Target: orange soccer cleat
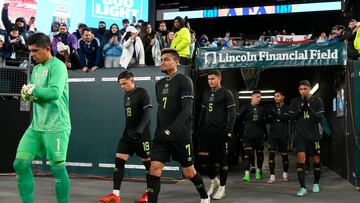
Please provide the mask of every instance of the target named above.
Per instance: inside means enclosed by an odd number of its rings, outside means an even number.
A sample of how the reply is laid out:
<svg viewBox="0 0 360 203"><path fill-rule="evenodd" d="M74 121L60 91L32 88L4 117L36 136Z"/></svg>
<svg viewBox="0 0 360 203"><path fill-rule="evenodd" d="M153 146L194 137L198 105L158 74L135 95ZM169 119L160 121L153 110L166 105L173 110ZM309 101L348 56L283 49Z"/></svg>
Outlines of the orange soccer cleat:
<svg viewBox="0 0 360 203"><path fill-rule="evenodd" d="M107 203L120 203L121 199L121 197L119 196L117 196L113 193L112 193L108 195L99 199L100 202Z"/></svg>
<svg viewBox="0 0 360 203"><path fill-rule="evenodd" d="M141 197L137 199L137 202L140 203L147 203L148 201L148 196L147 192L144 192Z"/></svg>

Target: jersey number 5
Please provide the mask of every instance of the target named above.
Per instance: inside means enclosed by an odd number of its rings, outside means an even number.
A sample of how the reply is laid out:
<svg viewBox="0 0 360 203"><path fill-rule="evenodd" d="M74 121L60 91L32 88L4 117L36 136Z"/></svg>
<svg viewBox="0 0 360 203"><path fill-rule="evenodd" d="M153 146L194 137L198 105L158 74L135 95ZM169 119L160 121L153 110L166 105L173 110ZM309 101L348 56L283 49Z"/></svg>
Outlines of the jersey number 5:
<svg viewBox="0 0 360 203"><path fill-rule="evenodd" d="M213 111L213 103L209 103L209 106L208 111L211 112Z"/></svg>

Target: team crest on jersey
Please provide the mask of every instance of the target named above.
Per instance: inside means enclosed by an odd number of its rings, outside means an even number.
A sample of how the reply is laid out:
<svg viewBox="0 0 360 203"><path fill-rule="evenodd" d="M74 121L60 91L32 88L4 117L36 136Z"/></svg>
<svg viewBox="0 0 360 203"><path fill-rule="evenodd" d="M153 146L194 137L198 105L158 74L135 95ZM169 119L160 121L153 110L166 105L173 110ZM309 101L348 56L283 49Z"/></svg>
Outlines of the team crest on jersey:
<svg viewBox="0 0 360 203"><path fill-rule="evenodd" d="M127 97L126 106L130 106L131 100L130 102L130 97Z"/></svg>
<svg viewBox="0 0 360 203"><path fill-rule="evenodd" d="M48 75L48 70L44 70L42 73L43 78L44 77L47 77Z"/></svg>
<svg viewBox="0 0 360 203"><path fill-rule="evenodd" d="M165 88L168 88L169 86L168 82L166 85L165 83Z"/></svg>

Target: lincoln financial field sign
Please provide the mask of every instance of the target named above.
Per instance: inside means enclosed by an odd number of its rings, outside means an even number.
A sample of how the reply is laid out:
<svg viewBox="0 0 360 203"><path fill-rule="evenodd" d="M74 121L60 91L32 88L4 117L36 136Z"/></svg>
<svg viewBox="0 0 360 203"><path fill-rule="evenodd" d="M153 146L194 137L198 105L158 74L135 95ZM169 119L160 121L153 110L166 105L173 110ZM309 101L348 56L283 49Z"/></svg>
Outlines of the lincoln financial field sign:
<svg viewBox="0 0 360 203"><path fill-rule="evenodd" d="M196 60L196 69L238 68L257 68L280 67L290 67L313 66L323 66L346 65L346 45L342 43L322 44L311 43L296 45L280 45L264 46L248 47L250 48L240 47L214 48L199 48Z"/></svg>

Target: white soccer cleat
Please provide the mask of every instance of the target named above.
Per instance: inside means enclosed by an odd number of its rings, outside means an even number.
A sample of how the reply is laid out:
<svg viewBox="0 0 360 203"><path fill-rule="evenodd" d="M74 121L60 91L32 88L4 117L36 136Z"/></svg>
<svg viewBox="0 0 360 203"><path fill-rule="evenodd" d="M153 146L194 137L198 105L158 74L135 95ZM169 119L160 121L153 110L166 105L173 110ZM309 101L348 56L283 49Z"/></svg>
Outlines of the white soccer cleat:
<svg viewBox="0 0 360 203"><path fill-rule="evenodd" d="M287 172L283 172L283 180L284 182L288 182L289 181L288 177L288 173Z"/></svg>
<svg viewBox="0 0 360 203"><path fill-rule="evenodd" d="M216 200L219 200L225 197L225 186L220 186L212 198Z"/></svg>
<svg viewBox="0 0 360 203"><path fill-rule="evenodd" d="M201 199L201 202L199 203L210 203L210 196L206 199Z"/></svg>
<svg viewBox="0 0 360 203"><path fill-rule="evenodd" d="M274 184L275 182L275 175L270 175L270 177L268 181L268 184Z"/></svg>
<svg viewBox="0 0 360 203"><path fill-rule="evenodd" d="M219 188L220 184L220 182L218 178L217 177L211 180L211 184L209 189L207 193L208 195L209 196L210 196Z"/></svg>

